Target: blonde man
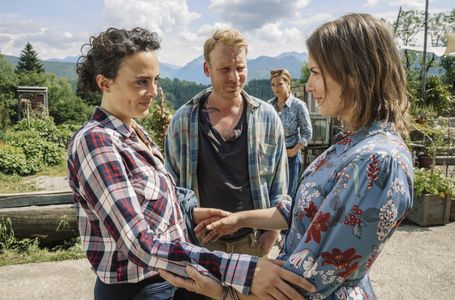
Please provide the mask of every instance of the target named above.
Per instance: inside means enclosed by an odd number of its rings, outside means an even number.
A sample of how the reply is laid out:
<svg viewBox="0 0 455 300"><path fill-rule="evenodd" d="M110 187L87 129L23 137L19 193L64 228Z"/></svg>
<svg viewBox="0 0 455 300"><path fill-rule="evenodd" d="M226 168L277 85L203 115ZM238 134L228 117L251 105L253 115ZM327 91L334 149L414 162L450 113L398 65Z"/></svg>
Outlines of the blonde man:
<svg viewBox="0 0 455 300"><path fill-rule="evenodd" d="M238 31L231 29L217 30L204 44L204 73L211 79L212 87L199 93L177 111L170 125L165 145L166 157L166 166L179 186L193 189L198 195L200 207L215 207L232 212L273 207L283 200L287 201L288 178L286 150L282 124L274 109L270 104L249 95L243 90L247 79L247 59L248 45L246 40ZM278 237L279 231L260 231L244 228L228 236L217 236L216 232L199 239L208 249L262 256L267 255ZM205 242L219 238L216 242Z"/></svg>

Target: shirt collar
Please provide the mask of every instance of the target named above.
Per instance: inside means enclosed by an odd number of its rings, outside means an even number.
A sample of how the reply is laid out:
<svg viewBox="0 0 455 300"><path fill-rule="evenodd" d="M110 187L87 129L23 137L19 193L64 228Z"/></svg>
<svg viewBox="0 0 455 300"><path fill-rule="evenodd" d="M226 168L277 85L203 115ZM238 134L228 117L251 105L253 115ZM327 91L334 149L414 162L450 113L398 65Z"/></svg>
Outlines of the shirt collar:
<svg viewBox="0 0 455 300"><path fill-rule="evenodd" d="M393 131L393 127L392 123L383 121L376 121L366 127L361 128L355 132L347 130L340 133L336 135L334 139L334 143L337 155L339 156L358 143L368 137L376 135L381 133Z"/></svg>
<svg viewBox="0 0 455 300"><path fill-rule="evenodd" d="M118 118L100 107L96 107L91 119L98 122L105 127L116 131L127 138L129 138L134 131L133 129L127 126Z"/></svg>
<svg viewBox="0 0 455 300"><path fill-rule="evenodd" d="M292 102L293 96L291 92L285 102L285 106L289 107L290 109ZM276 109L277 101L278 103L278 99L276 96L273 100L273 105Z"/></svg>
<svg viewBox="0 0 455 300"><path fill-rule="evenodd" d="M192 105L196 108L200 103L201 99L205 96L207 96L212 92L212 88L211 87L202 91L194 96L187 104L188 105ZM241 92L242 97L246 100L247 104L250 109L253 109L260 106L260 102L256 98L252 97L249 95L243 90Z"/></svg>

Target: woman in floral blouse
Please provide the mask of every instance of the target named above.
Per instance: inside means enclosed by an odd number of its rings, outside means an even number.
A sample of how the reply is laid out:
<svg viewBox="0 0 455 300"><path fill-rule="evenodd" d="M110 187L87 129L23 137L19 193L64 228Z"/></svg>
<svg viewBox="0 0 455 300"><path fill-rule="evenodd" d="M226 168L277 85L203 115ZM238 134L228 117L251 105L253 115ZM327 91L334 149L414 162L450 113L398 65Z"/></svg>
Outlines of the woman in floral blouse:
<svg viewBox="0 0 455 300"><path fill-rule="evenodd" d="M413 175L411 156L402 138L407 135L409 103L406 94L406 78L390 28L382 21L365 14L351 14L322 25L308 39L310 77L306 87L316 100L322 115L341 118L349 129L339 135L334 144L330 147L305 170L291 208L284 204L269 209L236 213L209 225L199 224L213 232L207 239L223 235L242 227L252 227L268 229L289 228L284 247L279 257L286 268L300 275L315 285L317 292L300 291L308 299L376 299L367 274L386 242L404 218L412 205ZM195 281L185 280L165 274L171 282L195 290L199 287L214 289L215 283L195 272L192 277Z"/></svg>

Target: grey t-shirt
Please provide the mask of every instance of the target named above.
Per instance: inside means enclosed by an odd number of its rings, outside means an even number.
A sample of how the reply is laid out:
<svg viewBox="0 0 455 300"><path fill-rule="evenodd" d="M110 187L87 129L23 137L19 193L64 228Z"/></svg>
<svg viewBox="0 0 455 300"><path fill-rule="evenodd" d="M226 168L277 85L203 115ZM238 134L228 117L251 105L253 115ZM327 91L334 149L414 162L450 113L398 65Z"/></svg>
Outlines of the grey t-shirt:
<svg viewBox="0 0 455 300"><path fill-rule="evenodd" d="M199 131L198 154L198 163L197 174L199 197L201 207L207 207L218 208L232 212L250 210L254 208L252 200L251 191L249 180L248 159L246 103L244 103L244 108L240 119L234 130L236 135L226 141L216 129L212 127L207 111L204 108L207 101L207 97L201 100L199 115ZM236 239L249 233L252 230L248 228L243 228L231 235L223 237L223 240Z"/></svg>

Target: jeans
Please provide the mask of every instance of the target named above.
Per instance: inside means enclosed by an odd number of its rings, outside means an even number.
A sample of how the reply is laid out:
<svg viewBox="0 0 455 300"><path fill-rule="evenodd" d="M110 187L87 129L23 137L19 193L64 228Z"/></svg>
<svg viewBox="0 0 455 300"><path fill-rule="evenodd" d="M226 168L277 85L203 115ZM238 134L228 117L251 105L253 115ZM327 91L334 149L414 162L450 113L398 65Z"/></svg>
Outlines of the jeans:
<svg viewBox="0 0 455 300"><path fill-rule="evenodd" d="M98 278L97 278L94 291L94 300L129 300L127 299L135 300L172 300L175 292L176 288L166 281L152 283L145 280L141 282L135 283L109 284L105 284Z"/></svg>
<svg viewBox="0 0 455 300"><path fill-rule="evenodd" d="M245 236L231 241L227 240L218 240L213 242L209 242L201 246L208 249L211 251L222 251L228 253L235 253L246 254L260 257L267 256L269 252L263 250L259 247L258 243L258 239L261 232L257 230L253 230L253 232L248 234Z"/></svg>
<svg viewBox="0 0 455 300"><path fill-rule="evenodd" d="M289 175L289 181L288 194L293 200L294 198L297 187L298 180L302 166L302 159L300 151L293 157L288 157Z"/></svg>

